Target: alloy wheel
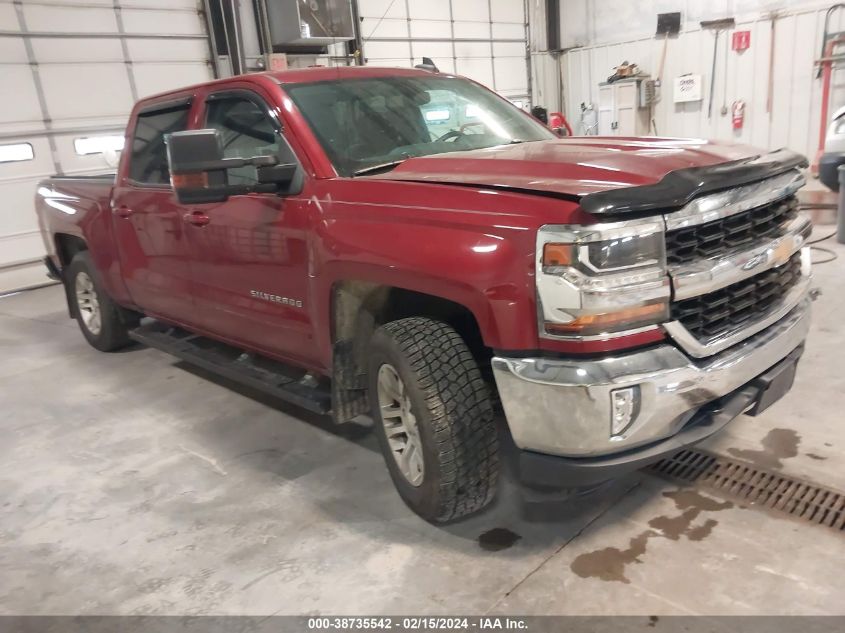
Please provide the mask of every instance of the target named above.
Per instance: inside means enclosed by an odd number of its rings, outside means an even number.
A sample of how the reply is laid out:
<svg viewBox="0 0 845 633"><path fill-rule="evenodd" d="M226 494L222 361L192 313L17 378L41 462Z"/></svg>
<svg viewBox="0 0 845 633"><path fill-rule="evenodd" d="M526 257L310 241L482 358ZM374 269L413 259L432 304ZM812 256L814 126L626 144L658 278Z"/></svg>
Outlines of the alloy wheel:
<svg viewBox="0 0 845 633"><path fill-rule="evenodd" d="M85 328L93 335L99 335L102 326L101 311L98 296L91 277L85 272L79 272L76 277L75 282L75 291L77 306Z"/></svg>
<svg viewBox="0 0 845 633"><path fill-rule="evenodd" d="M377 386L380 412L388 443L399 470L410 484L417 487L423 482L425 471L419 427L416 417L411 410L411 403L404 384L396 369L391 364L383 364L379 369Z"/></svg>

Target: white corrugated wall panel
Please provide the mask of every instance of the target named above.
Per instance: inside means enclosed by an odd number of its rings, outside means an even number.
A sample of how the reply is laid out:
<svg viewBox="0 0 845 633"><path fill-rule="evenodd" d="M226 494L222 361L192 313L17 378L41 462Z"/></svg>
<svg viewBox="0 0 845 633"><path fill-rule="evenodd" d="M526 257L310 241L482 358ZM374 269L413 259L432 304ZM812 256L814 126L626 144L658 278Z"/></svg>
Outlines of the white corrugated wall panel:
<svg viewBox="0 0 845 633"><path fill-rule="evenodd" d="M484 58L490 61L491 57L491 44L488 42L477 42L459 41L454 44L455 53L457 57L476 58Z"/></svg>
<svg viewBox="0 0 845 633"><path fill-rule="evenodd" d="M122 4L128 7L142 7L146 9L165 9L169 11L182 9L183 10L197 12L198 5L197 0L122 0ZM110 1L106 0L107 4Z"/></svg>
<svg viewBox="0 0 845 633"><path fill-rule="evenodd" d="M128 40L126 43L130 60L134 63L151 61L166 62L195 62L205 64L209 56L208 41L198 39L186 40L162 40L155 46L150 46L148 40Z"/></svg>
<svg viewBox="0 0 845 633"><path fill-rule="evenodd" d="M80 2L80 0L49 0L49 4L74 6L85 5L101 5L105 7L113 7L113 0L89 0L85 2Z"/></svg>
<svg viewBox="0 0 845 633"><path fill-rule="evenodd" d="M103 8L93 8L85 5L61 7L43 4L22 4L27 27L30 31L57 32L98 33L114 33L117 29L116 15L113 7Z"/></svg>
<svg viewBox="0 0 845 633"><path fill-rule="evenodd" d="M36 282L44 282L44 272L41 268L36 272L27 263L31 261L33 254L43 252L43 245L32 208L32 202L38 181L53 173L53 164L50 155L50 147L46 138L35 138L28 141L32 146L35 158L31 161L0 164L0 199L4 201L0 208L0 292L7 291Z"/></svg>
<svg viewBox="0 0 845 633"><path fill-rule="evenodd" d="M410 23L410 33L412 38L439 38L448 39L452 37L452 27L450 21L438 20L412 20Z"/></svg>
<svg viewBox="0 0 845 633"><path fill-rule="evenodd" d="M130 89L130 82L123 64L82 63L69 63L67 64L45 64L40 66L40 75L51 118L56 123L55 128L70 127L77 124L76 119L117 115L129 112L134 102Z"/></svg>
<svg viewBox="0 0 845 633"><path fill-rule="evenodd" d="M453 0L452 7L453 19L464 21L475 21L489 23L490 19L489 3L485 0L470 0L466 1L458 0Z"/></svg>
<svg viewBox="0 0 845 633"><path fill-rule="evenodd" d="M71 62L113 62L124 63L124 58L121 44L118 39L50 38L36 39L30 41L39 64L59 64Z"/></svg>
<svg viewBox="0 0 845 633"><path fill-rule="evenodd" d="M138 96L140 98L213 79L212 73L207 63L185 62L164 62L162 63L137 63L133 65Z"/></svg>
<svg viewBox="0 0 845 633"><path fill-rule="evenodd" d="M369 16L377 20L382 18L389 19L404 19L408 17L406 4L404 0L358 0L359 12L360 17Z"/></svg>
<svg viewBox="0 0 845 633"><path fill-rule="evenodd" d="M520 23L525 23L524 6L523 2L511 0L490 0L491 22Z"/></svg>
<svg viewBox="0 0 845 633"><path fill-rule="evenodd" d="M449 20L450 12L450 0L426 0L423 2L408 1L408 12L412 20L425 20L429 19L436 20Z"/></svg>
<svg viewBox="0 0 845 633"><path fill-rule="evenodd" d="M387 59L400 59L406 62L402 65L409 65L411 60L411 42L407 39L397 41L370 41L365 44L365 49L368 60L371 65L384 65L383 61Z"/></svg>
<svg viewBox="0 0 845 633"><path fill-rule="evenodd" d="M126 33L146 33L192 35L204 35L205 31L203 22L198 16L196 9L188 10L176 8L167 10L166 20L162 20L162 12L148 9L137 10L133 9L122 9L123 23Z"/></svg>
<svg viewBox="0 0 845 633"><path fill-rule="evenodd" d="M25 47L23 41L17 38L4 37L0 37L0 62L7 64L27 64L28 60Z"/></svg>
<svg viewBox="0 0 845 633"><path fill-rule="evenodd" d="M41 119L37 94L30 67L25 64L0 64L0 76L7 87L13 87L14 98L6 98L0 99L0 132L4 132L25 127L41 127ZM2 178L4 168L0 165L0 178Z"/></svg>
<svg viewBox="0 0 845 633"><path fill-rule="evenodd" d="M490 33L490 22L454 21L454 34L455 38L472 38L483 39L489 37Z"/></svg>
<svg viewBox="0 0 845 633"><path fill-rule="evenodd" d="M361 32L366 41L372 38L408 38L408 23L406 19L384 19L361 17Z"/></svg>
<svg viewBox="0 0 845 633"><path fill-rule="evenodd" d="M516 39L523 40L522 46L523 48L522 54L525 55L525 46L524 42L525 36L525 25L522 23L502 23L492 22L492 35L494 39Z"/></svg>
<svg viewBox="0 0 845 633"><path fill-rule="evenodd" d="M489 87L494 84L493 66L489 58L459 58L456 59L456 72L461 75L471 78Z"/></svg>
<svg viewBox="0 0 845 633"><path fill-rule="evenodd" d="M434 59L451 58L454 53L451 42L418 40L412 42L412 50L415 58L419 58L424 55Z"/></svg>
<svg viewBox="0 0 845 633"><path fill-rule="evenodd" d="M431 58L442 71L465 75L511 98L527 98L529 90L525 17L523 0L358 0L365 55L369 65L408 67L420 63L423 56Z"/></svg>
<svg viewBox="0 0 845 633"><path fill-rule="evenodd" d="M59 0L16 3L0 0L0 30L16 35L0 37L0 76L15 98L0 100L0 144L30 143L35 157L27 161L0 163L0 196L5 202L0 212L0 292L45 281L42 263L43 248L32 203L37 181L58 171L69 174L84 174L113 169L115 153L79 155L73 143L79 138L103 135L121 135L135 98L212 78L205 25L194 0Z"/></svg>

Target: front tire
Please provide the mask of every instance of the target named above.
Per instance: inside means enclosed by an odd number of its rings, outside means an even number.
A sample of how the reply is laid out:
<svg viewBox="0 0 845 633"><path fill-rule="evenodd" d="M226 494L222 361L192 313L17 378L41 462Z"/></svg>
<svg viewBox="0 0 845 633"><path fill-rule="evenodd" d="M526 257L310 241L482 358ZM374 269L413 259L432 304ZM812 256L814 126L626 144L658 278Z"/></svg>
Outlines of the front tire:
<svg viewBox="0 0 845 633"><path fill-rule="evenodd" d="M131 343L128 333L128 325L132 325L123 310L109 298L97 280L93 265L87 250L76 254L65 272L65 283L72 312L83 335L91 346L103 352L113 351L125 347Z"/></svg>
<svg viewBox="0 0 845 633"><path fill-rule="evenodd" d="M492 501L496 493L499 467L498 436L488 388L471 353L461 336L449 325L427 318L415 317L394 321L379 328L372 337L368 370L370 400L377 435L392 479L402 499L413 511L430 522L444 523L479 511Z"/></svg>

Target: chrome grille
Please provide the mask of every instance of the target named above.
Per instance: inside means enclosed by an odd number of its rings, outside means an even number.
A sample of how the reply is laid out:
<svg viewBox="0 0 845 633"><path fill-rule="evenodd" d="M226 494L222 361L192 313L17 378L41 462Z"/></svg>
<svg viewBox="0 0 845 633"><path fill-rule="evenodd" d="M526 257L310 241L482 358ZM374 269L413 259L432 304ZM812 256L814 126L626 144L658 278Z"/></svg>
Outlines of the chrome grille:
<svg viewBox="0 0 845 633"><path fill-rule="evenodd" d="M706 223L669 231L666 236L666 245L667 261L670 266L688 263L698 259L715 257L743 246L752 246L757 242L777 236L782 230L782 225L798 215L798 200L794 195L785 199Z"/></svg>
<svg viewBox="0 0 845 633"><path fill-rule="evenodd" d="M784 264L713 292L673 303L671 309L673 319L681 322L690 333L701 341L705 340L741 326L748 321L764 314L798 282L801 276L801 252L795 254Z"/></svg>

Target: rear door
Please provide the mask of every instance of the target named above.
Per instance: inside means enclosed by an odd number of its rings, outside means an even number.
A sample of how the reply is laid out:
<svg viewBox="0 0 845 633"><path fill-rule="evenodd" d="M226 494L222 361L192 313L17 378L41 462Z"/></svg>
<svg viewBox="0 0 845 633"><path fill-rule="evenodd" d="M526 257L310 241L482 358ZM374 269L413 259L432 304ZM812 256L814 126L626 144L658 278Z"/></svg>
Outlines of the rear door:
<svg viewBox="0 0 845 633"><path fill-rule="evenodd" d="M193 307L188 245L186 239L183 209L177 202L171 188L166 151L165 135L187 129L191 104L187 98L159 104L139 112L129 143L128 169L121 173L112 200L112 218L123 273L128 291L134 302L148 313L181 323L192 324Z"/></svg>
<svg viewBox="0 0 845 633"><path fill-rule="evenodd" d="M197 318L204 329L232 342L288 359L307 362L315 358L308 290L308 205L305 193L288 197L266 193L231 196L226 202L194 206L190 211L203 217L202 223L187 226L187 234L192 253L192 276ZM299 162L285 139L280 121L263 96L253 90L239 89L212 93L206 98L204 121L198 126L217 129L221 134L225 158L275 155L281 164ZM257 184L257 175L254 166L228 170L230 184Z"/></svg>

